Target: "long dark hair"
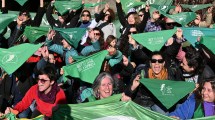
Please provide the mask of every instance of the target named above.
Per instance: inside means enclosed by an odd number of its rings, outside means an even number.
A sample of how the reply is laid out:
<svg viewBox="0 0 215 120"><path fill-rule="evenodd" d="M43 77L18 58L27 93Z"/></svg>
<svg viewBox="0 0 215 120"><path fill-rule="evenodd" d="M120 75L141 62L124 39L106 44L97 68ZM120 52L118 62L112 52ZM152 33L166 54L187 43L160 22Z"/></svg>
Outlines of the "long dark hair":
<svg viewBox="0 0 215 120"><path fill-rule="evenodd" d="M104 43L105 45L104 40L104 34L102 30L100 28L96 27L92 29L94 30L92 31L96 30L100 32L100 36L98 41L100 44L101 51L102 50L106 49L105 48L105 46ZM91 44L91 40L88 36L86 43L87 41L87 44L91 45L92 43Z"/></svg>

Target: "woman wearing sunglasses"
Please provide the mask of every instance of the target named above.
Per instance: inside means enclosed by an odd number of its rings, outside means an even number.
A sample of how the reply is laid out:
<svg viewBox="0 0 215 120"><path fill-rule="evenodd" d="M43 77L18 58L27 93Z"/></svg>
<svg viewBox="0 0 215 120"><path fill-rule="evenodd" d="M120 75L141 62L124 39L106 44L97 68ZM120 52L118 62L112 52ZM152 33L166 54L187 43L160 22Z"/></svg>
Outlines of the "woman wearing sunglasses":
<svg viewBox="0 0 215 120"><path fill-rule="evenodd" d="M57 74L56 70L52 67L48 66L46 66L43 70L39 71L37 81L38 79L38 83L30 88L26 94L25 95L23 99L12 108L8 107L5 111L5 114L12 112L15 114L16 114L20 113L26 109L31 105L34 100L36 101L36 108L33 112L31 118L33 118L41 114L47 116L45 117L50 118L52 115L52 108L56 106L58 104L66 104L66 98L64 93L62 89L58 86L56 81L57 79Z"/></svg>
<svg viewBox="0 0 215 120"><path fill-rule="evenodd" d="M135 103L140 104L140 105L154 111L158 112L162 114L167 114L167 110L161 106L157 100L156 98L155 100L151 92L144 86L140 84L139 80L142 78L156 79L163 80L174 80L174 74L170 68L166 68L164 59L161 53L157 51L156 51L154 52L153 52L149 62L149 65L143 64L139 65L136 69L137 70L133 75L133 82L130 88L130 93L128 92L129 90L126 92L128 96L132 97Z"/></svg>
<svg viewBox="0 0 215 120"><path fill-rule="evenodd" d="M104 40L106 40L109 35L112 35L116 37L116 28L114 24L113 23L114 19L115 21L115 14L113 10L113 9L110 8L109 4L106 4L104 8L105 9L102 9L99 13L98 8L100 6L96 6L95 9L95 20L98 24L96 26L101 29L104 33ZM99 2L101 2L101 0L96 1Z"/></svg>

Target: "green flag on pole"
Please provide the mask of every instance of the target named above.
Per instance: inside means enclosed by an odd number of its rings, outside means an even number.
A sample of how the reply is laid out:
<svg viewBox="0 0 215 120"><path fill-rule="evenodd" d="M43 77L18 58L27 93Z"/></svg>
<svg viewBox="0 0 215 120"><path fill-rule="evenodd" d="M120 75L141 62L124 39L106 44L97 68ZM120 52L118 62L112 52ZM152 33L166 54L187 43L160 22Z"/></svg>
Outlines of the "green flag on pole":
<svg viewBox="0 0 215 120"><path fill-rule="evenodd" d="M155 50L159 51L161 48L169 38L173 36L174 33L176 33L176 29L171 29L173 30L166 30L154 32L150 32L137 34L133 34L132 37L134 39L139 43L144 46L148 48L148 49L152 51L157 51Z"/></svg>
<svg viewBox="0 0 215 120"><path fill-rule="evenodd" d="M86 3L85 2L84 7L88 8L93 7L104 4L106 4L106 2L100 2L98 3Z"/></svg>
<svg viewBox="0 0 215 120"><path fill-rule="evenodd" d="M76 1L70 0L72 1L55 1L54 4L55 7L60 14L63 15L69 11L70 10L77 10L81 8L82 6L82 1L80 0L81 1Z"/></svg>
<svg viewBox="0 0 215 120"><path fill-rule="evenodd" d="M211 5L213 4L205 4L193 5L183 4L179 4L184 8L189 8L191 11L195 12L202 9L209 7L213 6Z"/></svg>
<svg viewBox="0 0 215 120"><path fill-rule="evenodd" d="M26 0L16 0L16 2L17 2L22 6L28 1Z"/></svg>
<svg viewBox="0 0 215 120"><path fill-rule="evenodd" d="M74 120L173 120L173 118L154 112L139 105L138 105L132 101L126 102L124 102L120 101L121 95L122 94L118 94L118 95L111 96L107 98L99 100L92 102L76 104L59 105L57 110L52 112L54 113L53 114L52 119L55 120L63 119Z"/></svg>
<svg viewBox="0 0 215 120"><path fill-rule="evenodd" d="M90 83L93 83L96 77L99 73L104 59L108 52L106 51L108 50L103 50L103 51L96 53L90 56L84 58L74 63L63 67L64 72L64 76L69 76L77 78L79 78L83 81Z"/></svg>
<svg viewBox="0 0 215 120"><path fill-rule="evenodd" d="M47 34L49 30L49 27L36 27L26 26L26 27L23 34L27 37L30 43L34 43L36 40L42 36Z"/></svg>
<svg viewBox="0 0 215 120"><path fill-rule="evenodd" d="M167 14L162 14L165 16L169 18L182 25L183 26L187 25L187 24L196 18L196 14L193 12L182 12L180 13L171 15Z"/></svg>
<svg viewBox="0 0 215 120"><path fill-rule="evenodd" d="M125 13L126 12L127 13L130 8L132 8L143 5L144 4L146 3L144 2L139 2L135 0L122 0L120 1L122 5L122 7Z"/></svg>
<svg viewBox="0 0 215 120"><path fill-rule="evenodd" d="M213 36L203 36L201 42L201 44L203 44L208 48L215 54L215 44L214 46L215 41L215 37Z"/></svg>
<svg viewBox="0 0 215 120"><path fill-rule="evenodd" d="M10 23L18 16L14 14L0 14L0 32L2 32L8 25Z"/></svg>
<svg viewBox="0 0 215 120"><path fill-rule="evenodd" d="M193 91L195 87L195 84L190 82L178 81L165 80L151 79L144 78L143 80L142 78L140 82L145 86L146 86L149 91L151 91L154 96L168 109L170 108L181 99L185 96Z"/></svg>
<svg viewBox="0 0 215 120"><path fill-rule="evenodd" d="M0 63L0 67L1 67L9 74L10 74L17 70L30 56L42 46L42 44L35 45L33 44L26 43L22 44L19 45L15 46L14 46L8 49L6 49L0 48L0 59L1 59Z"/></svg>
<svg viewBox="0 0 215 120"><path fill-rule="evenodd" d="M60 28L54 28L54 30L59 31L59 32L66 41L71 45L73 45L76 49L78 46L78 44L81 39L86 32L86 28L66 28L68 29Z"/></svg>
<svg viewBox="0 0 215 120"><path fill-rule="evenodd" d="M198 37L205 36L214 36L215 38L215 29L208 28L194 27L190 28L192 27L186 28L188 27L182 27L181 29L183 30L183 34L186 39L187 39L194 47Z"/></svg>

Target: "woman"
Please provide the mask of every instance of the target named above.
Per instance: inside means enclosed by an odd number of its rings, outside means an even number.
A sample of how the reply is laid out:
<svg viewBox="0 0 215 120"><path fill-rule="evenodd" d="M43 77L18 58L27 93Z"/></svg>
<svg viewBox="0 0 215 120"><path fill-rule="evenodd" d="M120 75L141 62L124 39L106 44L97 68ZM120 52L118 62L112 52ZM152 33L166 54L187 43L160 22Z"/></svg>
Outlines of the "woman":
<svg viewBox="0 0 215 120"><path fill-rule="evenodd" d="M81 50L81 55L86 56L93 52L100 51L98 50L103 50L104 48L104 34L100 28L96 27L91 30L89 30L89 35L86 42L83 46L80 46L84 49Z"/></svg>
<svg viewBox="0 0 215 120"><path fill-rule="evenodd" d="M117 36L116 35L116 28L114 24L113 23L113 22L115 18L115 14L113 10L113 9L110 8L108 4L106 4L104 9L101 10L99 14L98 13L98 7L99 6L95 7L95 19L98 24L97 23L97 27L101 29L104 33L104 40L106 40L109 35ZM100 2L100 0L96 1L99 2Z"/></svg>
<svg viewBox="0 0 215 120"><path fill-rule="evenodd" d="M31 118L33 118L41 114L46 115L44 116L51 117L52 115L52 108L56 106L58 104L64 104L66 103L66 99L65 95L63 91L60 87L59 88L56 81L57 79L56 73L57 74L56 70L52 67L47 66L42 70L39 72L38 77L38 84L35 85L31 87L25 95L23 99L12 108L8 107L5 111L5 115L6 114L12 111L17 114L23 111L29 107L35 99L37 105L35 110L33 112Z"/></svg>
<svg viewBox="0 0 215 120"><path fill-rule="evenodd" d="M210 77L212 78L205 79L204 83L191 95L188 99L173 112L168 115L170 116L179 119L188 119L204 117L210 116L214 116L215 114L215 109L214 105L215 99L215 77Z"/></svg>
<svg viewBox="0 0 215 120"><path fill-rule="evenodd" d="M118 91L113 91L115 90L114 86L115 82L119 82L115 79L113 79L113 78L110 74L106 72L103 72L99 74L94 82L92 86L93 92L94 95L96 99L103 99L111 96L115 93L114 92L118 93ZM130 97L126 96L123 92L122 95L121 101L122 99L122 101L126 101L130 100ZM118 87L117 89L119 89Z"/></svg>
<svg viewBox="0 0 215 120"><path fill-rule="evenodd" d="M155 100L153 95L145 86L141 85L140 84L139 80L142 78L156 79L163 80L175 80L176 72L173 71L174 68L169 67L165 67L165 62L163 57L162 54L156 51L152 53L152 54L149 65L145 65L145 64L140 65L135 69L137 70L135 74L133 76L134 79L131 80L133 80L132 85L129 89L130 89L130 93L128 92L125 94L131 97L135 99L132 99L138 104L139 104L147 108L160 113L162 114L166 114L167 111L156 99Z"/></svg>

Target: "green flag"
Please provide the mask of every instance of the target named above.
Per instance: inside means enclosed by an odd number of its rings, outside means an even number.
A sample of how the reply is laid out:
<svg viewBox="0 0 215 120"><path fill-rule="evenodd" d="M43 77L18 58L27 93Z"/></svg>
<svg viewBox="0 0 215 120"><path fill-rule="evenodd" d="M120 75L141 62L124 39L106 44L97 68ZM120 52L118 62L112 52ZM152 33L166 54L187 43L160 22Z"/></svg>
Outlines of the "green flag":
<svg viewBox="0 0 215 120"><path fill-rule="evenodd" d="M105 50L102 51L97 53L96 53L90 56L84 58L74 63L63 67L64 73L65 76L69 76L77 78L79 78L84 81L89 83L93 83L96 77L99 73L104 59L108 52Z"/></svg>
<svg viewBox="0 0 215 120"><path fill-rule="evenodd" d="M34 43L36 40L42 36L47 34L49 30L49 27L36 27L26 26L26 27L23 34L27 37L30 43Z"/></svg>
<svg viewBox="0 0 215 120"><path fill-rule="evenodd" d="M1 67L9 74L10 74L17 70L31 55L40 48L42 44L35 45L33 44L26 43L22 44L19 45L15 46L14 46L8 49L6 49L0 48L0 59L1 59L0 63L0 67Z"/></svg>
<svg viewBox="0 0 215 120"><path fill-rule="evenodd" d="M135 0L121 0L122 7L125 13L126 12L127 13L129 9L137 6L140 6L146 3L144 2L139 2Z"/></svg>
<svg viewBox="0 0 215 120"><path fill-rule="evenodd" d="M195 84L190 82L178 81L165 80L151 79L144 78L143 80L142 78L140 82L145 86L146 86L149 91L151 91L154 96L168 109L170 108L182 98L193 91L195 87Z"/></svg>
<svg viewBox="0 0 215 120"><path fill-rule="evenodd" d="M186 39L187 39L194 47L198 37L205 36L215 36L215 29L208 28L194 27L190 28L192 27L189 28L185 27L180 28L183 30L183 34Z"/></svg>
<svg viewBox="0 0 215 120"><path fill-rule="evenodd" d="M86 3L83 5L87 8L94 7L102 4L106 4L106 2L101 2L97 3Z"/></svg>
<svg viewBox="0 0 215 120"><path fill-rule="evenodd" d="M59 32L66 41L71 45L73 45L76 49L78 46L78 44L81 39L86 32L86 28L66 28L68 29L60 28L54 28L54 30L59 31Z"/></svg>
<svg viewBox="0 0 215 120"><path fill-rule="evenodd" d="M8 25L10 23L18 16L14 14L0 14L0 30L1 34L2 32Z"/></svg>
<svg viewBox="0 0 215 120"><path fill-rule="evenodd" d="M215 54L215 44L214 46L215 41L215 37L213 36L203 36L201 42L201 44L203 44L208 48Z"/></svg>
<svg viewBox="0 0 215 120"><path fill-rule="evenodd" d="M182 12L180 13L171 15L167 14L162 14L165 16L169 18L182 25L183 26L187 25L187 24L196 18L196 14L193 12Z"/></svg>
<svg viewBox="0 0 215 120"><path fill-rule="evenodd" d="M22 6L28 1L26 0L16 0L16 2L17 2Z"/></svg>
<svg viewBox="0 0 215 120"><path fill-rule="evenodd" d="M202 9L209 7L213 6L211 5L213 4L205 4L193 5L183 4L179 4L184 8L189 8L191 11L195 12Z"/></svg>
<svg viewBox="0 0 215 120"><path fill-rule="evenodd" d="M171 37L172 37L173 34L176 33L176 29L171 29L173 30L165 30L154 32L150 32L137 34L133 34L132 37L134 39L139 43L144 46L148 48L148 49L152 51L157 51L155 50L159 51L166 41Z"/></svg>
<svg viewBox="0 0 215 120"><path fill-rule="evenodd" d="M138 105L132 101L126 102L119 101L120 97L121 99L121 94L118 95L110 96L110 97L92 102L77 104L75 105L71 104L63 105L59 105L57 110L52 112L54 113L53 114L52 119L55 120L65 119L72 120L173 120L173 118L154 112L139 105Z"/></svg>
<svg viewBox="0 0 215 120"><path fill-rule="evenodd" d="M61 15L63 15L68 12L68 11L72 9L73 10L77 10L81 8L82 6L82 1L80 0L81 1L76 1L70 0L72 1L55 1L54 4L55 7Z"/></svg>

